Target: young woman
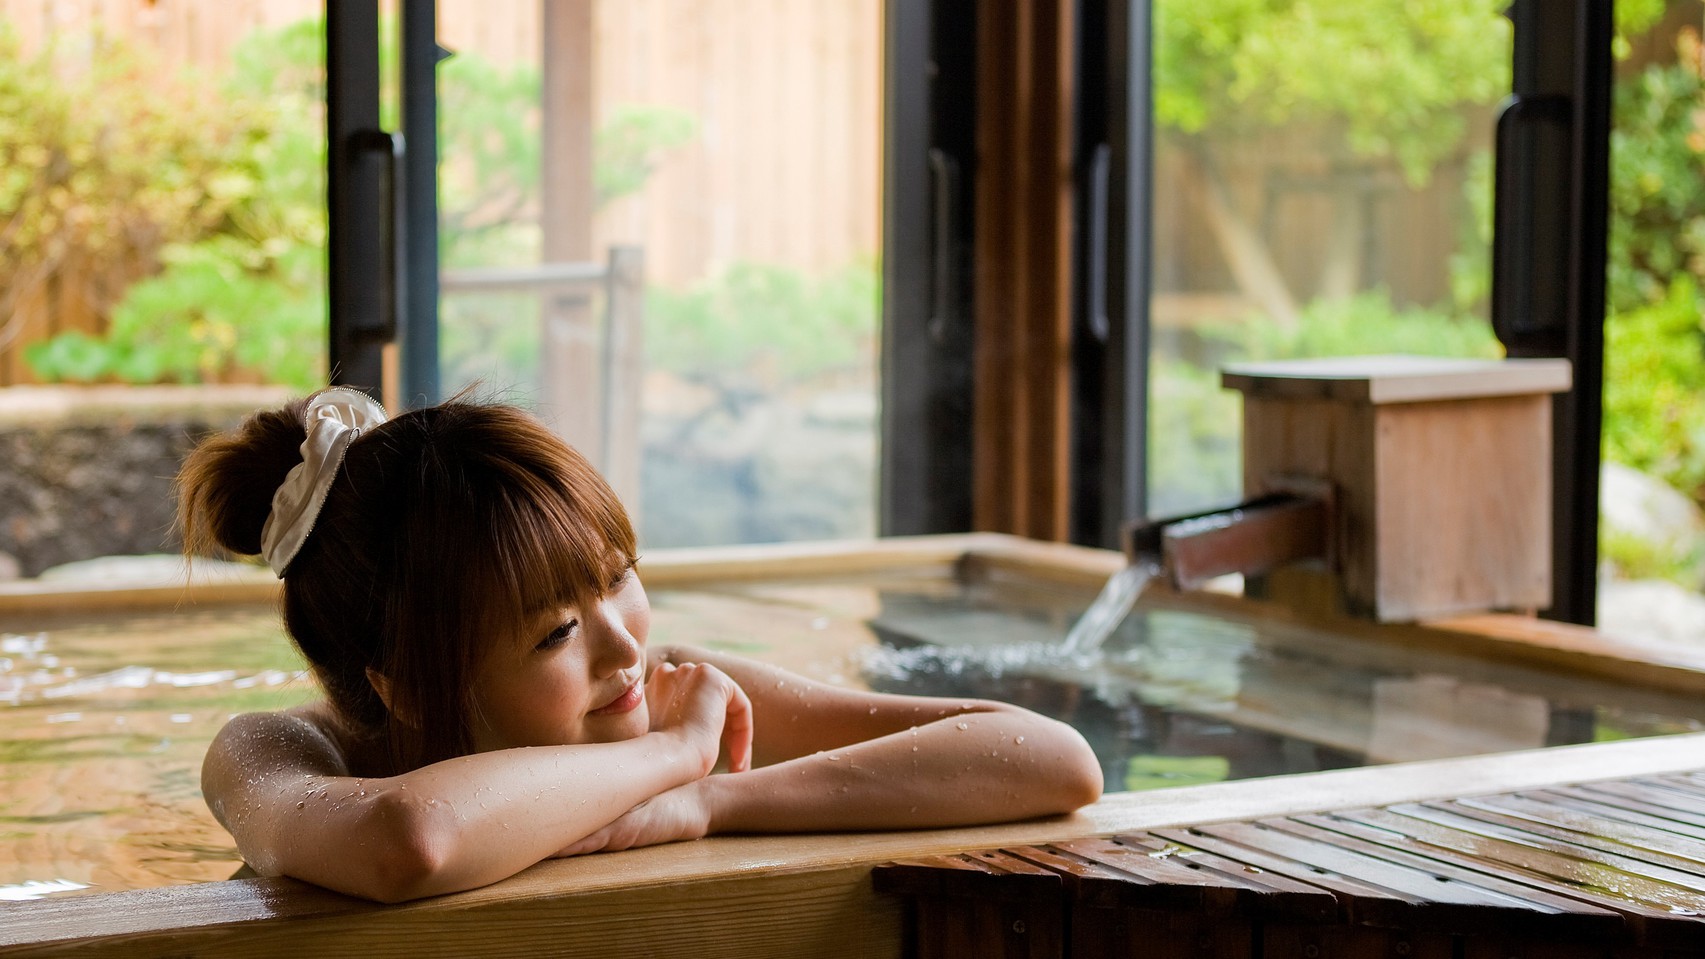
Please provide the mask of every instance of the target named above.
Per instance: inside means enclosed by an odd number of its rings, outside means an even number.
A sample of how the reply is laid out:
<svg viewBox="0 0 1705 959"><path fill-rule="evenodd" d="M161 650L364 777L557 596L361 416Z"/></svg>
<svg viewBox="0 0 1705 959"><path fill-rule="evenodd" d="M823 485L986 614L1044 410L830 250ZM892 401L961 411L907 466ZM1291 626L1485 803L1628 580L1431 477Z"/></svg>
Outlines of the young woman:
<svg viewBox="0 0 1705 959"><path fill-rule="evenodd" d="M358 391L335 387L280 410L261 412L196 449L180 474L180 511L188 551L260 554L283 580L284 625L311 665L326 700L283 713L239 715L213 741L203 768L203 795L250 865L264 875L288 875L358 896L391 902L471 888L505 878L544 858L691 839L712 833L914 828L983 823L1067 812L1098 798L1102 783L1097 762L1080 736L1067 726L1003 703L875 694L830 687L739 657L684 647L646 650L650 608L637 574L635 532L611 489L583 459L529 416L512 408L453 401L386 420L384 411Z"/></svg>

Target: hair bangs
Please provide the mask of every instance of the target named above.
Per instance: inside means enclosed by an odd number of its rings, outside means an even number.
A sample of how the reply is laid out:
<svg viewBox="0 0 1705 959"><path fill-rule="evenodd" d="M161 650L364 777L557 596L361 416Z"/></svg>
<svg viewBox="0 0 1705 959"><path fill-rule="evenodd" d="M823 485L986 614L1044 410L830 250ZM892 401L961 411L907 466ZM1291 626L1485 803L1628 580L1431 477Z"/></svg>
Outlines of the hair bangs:
<svg viewBox="0 0 1705 959"><path fill-rule="evenodd" d="M497 465L502 473L501 494L489 497L488 538L476 548L487 576L480 576L496 593L486 597L490 613L506 628L515 628L543 610L562 605L585 606L607 592L636 559L636 539L630 520L612 489L578 453L559 441L534 446L528 462L506 459Z"/></svg>

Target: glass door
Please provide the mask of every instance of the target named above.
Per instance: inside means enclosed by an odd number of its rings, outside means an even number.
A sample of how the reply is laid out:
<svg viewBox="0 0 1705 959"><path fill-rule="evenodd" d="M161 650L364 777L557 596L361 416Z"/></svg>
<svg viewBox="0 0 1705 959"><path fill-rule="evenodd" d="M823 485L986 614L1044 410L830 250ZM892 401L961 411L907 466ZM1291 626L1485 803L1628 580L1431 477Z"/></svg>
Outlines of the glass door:
<svg viewBox="0 0 1705 959"><path fill-rule="evenodd" d="M646 546L673 546L865 536L874 532L880 163L881 5L877 0L827 4L796 0L580 0L569 2L443 0L438 6L438 41L454 53L439 71L441 367L445 393L465 388L526 405L600 465L634 512Z"/></svg>

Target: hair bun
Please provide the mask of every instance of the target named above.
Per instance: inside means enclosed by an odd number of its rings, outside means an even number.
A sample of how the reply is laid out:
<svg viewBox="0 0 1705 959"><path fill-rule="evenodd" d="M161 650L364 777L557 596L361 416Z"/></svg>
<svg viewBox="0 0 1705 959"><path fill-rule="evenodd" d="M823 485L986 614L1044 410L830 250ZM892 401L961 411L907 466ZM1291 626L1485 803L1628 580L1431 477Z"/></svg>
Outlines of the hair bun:
<svg viewBox="0 0 1705 959"><path fill-rule="evenodd" d="M301 461L300 448L306 436L302 419L307 400L301 398L280 409L254 412L236 428L207 438L189 454L178 476L178 516L186 553L208 555L220 548L241 555L257 555L261 547L261 532L271 508L272 498L291 468Z"/></svg>

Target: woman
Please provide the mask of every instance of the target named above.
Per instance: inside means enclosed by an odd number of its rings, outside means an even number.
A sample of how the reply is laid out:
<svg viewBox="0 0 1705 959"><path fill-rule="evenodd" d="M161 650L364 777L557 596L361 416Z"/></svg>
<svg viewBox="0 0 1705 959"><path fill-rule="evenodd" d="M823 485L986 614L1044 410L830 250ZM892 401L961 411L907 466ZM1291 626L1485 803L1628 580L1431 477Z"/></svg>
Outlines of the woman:
<svg viewBox="0 0 1705 959"><path fill-rule="evenodd" d="M544 858L697 838L711 833L911 828L974 824L1068 812L1099 797L1100 768L1081 737L1068 727L1008 704L878 694L835 688L736 656L679 647L646 651L650 609L637 573L635 536L625 511L595 469L531 417L510 407L453 401L386 420L383 410L358 391L336 387L278 410L259 413L194 451L178 480L187 551L259 554L282 579L284 624L325 692L324 701L280 713L239 715L216 736L203 766L203 794L249 864L263 875L288 875L357 896L391 902L471 888L505 878Z"/></svg>

